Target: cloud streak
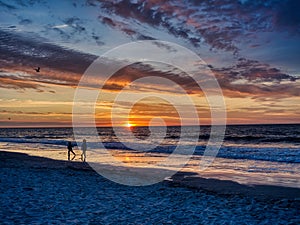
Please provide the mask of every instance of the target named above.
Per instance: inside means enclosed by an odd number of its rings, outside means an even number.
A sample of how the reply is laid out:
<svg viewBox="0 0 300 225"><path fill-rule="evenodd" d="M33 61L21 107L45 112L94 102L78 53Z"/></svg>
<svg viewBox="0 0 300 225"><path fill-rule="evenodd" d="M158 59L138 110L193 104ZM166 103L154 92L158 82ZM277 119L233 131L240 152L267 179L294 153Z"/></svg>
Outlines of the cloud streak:
<svg viewBox="0 0 300 225"><path fill-rule="evenodd" d="M14 88L37 88L41 87L43 83L46 84L65 85L76 86L81 76L89 65L92 63L96 56L64 48L54 44L48 43L44 39L29 35L20 34L13 31L0 30L0 52L1 74L0 78L1 82L1 87ZM41 67L41 72L37 74L34 70L37 66ZM21 70L24 76L18 75Z"/></svg>
<svg viewBox="0 0 300 225"><path fill-rule="evenodd" d="M225 95L232 97L238 97L247 96L251 95L253 98L266 96L275 97L273 98L281 97L300 96L300 85L299 78L288 74L284 73L278 69L270 66L270 65L258 62L258 61L241 58L239 59L237 64L229 67L219 68L212 68L212 70L215 74L221 86L225 92Z"/></svg>

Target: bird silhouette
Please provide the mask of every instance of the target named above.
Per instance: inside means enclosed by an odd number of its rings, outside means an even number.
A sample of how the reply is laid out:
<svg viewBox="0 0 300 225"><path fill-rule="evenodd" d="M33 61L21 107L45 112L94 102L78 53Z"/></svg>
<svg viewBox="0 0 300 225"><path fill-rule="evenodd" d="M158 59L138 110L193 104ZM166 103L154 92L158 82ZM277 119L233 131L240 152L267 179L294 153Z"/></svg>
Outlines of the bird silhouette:
<svg viewBox="0 0 300 225"><path fill-rule="evenodd" d="M33 70L37 71L35 72L40 72L40 67L37 68Z"/></svg>

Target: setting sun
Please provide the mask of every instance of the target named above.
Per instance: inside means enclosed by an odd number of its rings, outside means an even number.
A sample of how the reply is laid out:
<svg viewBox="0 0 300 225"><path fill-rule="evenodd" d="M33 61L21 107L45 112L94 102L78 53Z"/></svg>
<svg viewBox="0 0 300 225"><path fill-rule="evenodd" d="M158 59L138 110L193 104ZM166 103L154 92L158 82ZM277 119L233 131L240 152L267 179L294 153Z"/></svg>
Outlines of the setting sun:
<svg viewBox="0 0 300 225"><path fill-rule="evenodd" d="M128 122L126 125L128 128L135 126L136 125Z"/></svg>

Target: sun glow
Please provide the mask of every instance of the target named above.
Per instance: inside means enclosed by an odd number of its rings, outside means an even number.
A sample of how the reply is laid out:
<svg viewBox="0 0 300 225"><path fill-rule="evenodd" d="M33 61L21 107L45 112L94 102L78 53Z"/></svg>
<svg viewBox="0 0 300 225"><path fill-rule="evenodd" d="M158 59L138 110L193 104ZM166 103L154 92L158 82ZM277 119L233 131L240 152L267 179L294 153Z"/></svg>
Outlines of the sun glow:
<svg viewBox="0 0 300 225"><path fill-rule="evenodd" d="M134 127L136 125L128 122L125 126L127 126L129 128Z"/></svg>

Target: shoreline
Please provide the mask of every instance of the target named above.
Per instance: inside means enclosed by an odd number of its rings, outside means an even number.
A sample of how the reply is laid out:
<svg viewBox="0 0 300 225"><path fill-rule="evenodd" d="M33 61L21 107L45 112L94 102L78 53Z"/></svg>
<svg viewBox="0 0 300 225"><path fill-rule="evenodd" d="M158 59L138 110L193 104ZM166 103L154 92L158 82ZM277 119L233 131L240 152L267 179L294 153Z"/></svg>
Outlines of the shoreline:
<svg viewBox="0 0 300 225"><path fill-rule="evenodd" d="M231 180L223 180L212 178L206 178L200 177L198 173L183 171L179 171L171 177L166 178L163 182L171 186L176 186L194 189L198 189L210 193L224 195L242 195L248 197L266 200L270 200L287 199L300 201L300 188L288 187L272 185L259 185L261 184L253 185L241 184ZM38 156L31 156L25 153L6 151L0 150L0 154L3 164L3 161L14 168L17 163L19 167L28 168L60 169L67 169L81 171L89 171L95 173L97 172L87 163L76 161L59 160ZM116 173L117 169L108 166L107 170ZM128 168L119 168L121 172L124 171L128 171Z"/></svg>
<svg viewBox="0 0 300 225"><path fill-rule="evenodd" d="M229 180L222 180L211 178L204 178L197 176L199 174L193 173L179 172L172 177L171 182L175 185L179 185L183 187L198 189L206 191L212 193L223 195L241 195L257 199L266 200L275 200L284 199L300 201L300 188L286 187L282 186L268 185L249 185L241 184L237 182Z"/></svg>

